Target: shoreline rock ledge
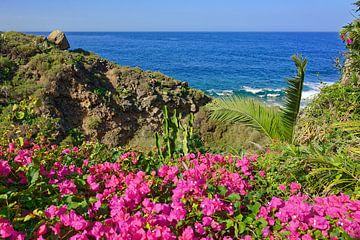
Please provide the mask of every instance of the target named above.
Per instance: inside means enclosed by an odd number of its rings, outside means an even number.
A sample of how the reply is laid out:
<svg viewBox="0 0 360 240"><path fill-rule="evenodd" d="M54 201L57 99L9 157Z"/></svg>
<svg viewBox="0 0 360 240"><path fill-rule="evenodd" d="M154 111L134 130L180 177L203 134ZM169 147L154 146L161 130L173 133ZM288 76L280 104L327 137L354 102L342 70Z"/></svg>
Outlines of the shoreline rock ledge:
<svg viewBox="0 0 360 240"><path fill-rule="evenodd" d="M48 41L53 43L58 46L61 50L66 50L70 48L70 45L66 37L65 33L59 30L54 30L48 35L47 39Z"/></svg>

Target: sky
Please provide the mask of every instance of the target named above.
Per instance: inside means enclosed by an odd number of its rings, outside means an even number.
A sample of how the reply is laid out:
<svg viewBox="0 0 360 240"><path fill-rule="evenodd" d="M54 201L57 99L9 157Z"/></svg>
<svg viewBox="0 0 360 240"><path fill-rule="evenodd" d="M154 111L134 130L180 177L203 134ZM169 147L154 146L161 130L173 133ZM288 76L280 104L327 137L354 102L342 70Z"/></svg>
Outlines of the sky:
<svg viewBox="0 0 360 240"><path fill-rule="evenodd" d="M353 13L354 6L351 4L356 0L100 0L0 0L0 31L50 31L56 29L60 29L64 31L337 31L343 26L354 18Z"/></svg>

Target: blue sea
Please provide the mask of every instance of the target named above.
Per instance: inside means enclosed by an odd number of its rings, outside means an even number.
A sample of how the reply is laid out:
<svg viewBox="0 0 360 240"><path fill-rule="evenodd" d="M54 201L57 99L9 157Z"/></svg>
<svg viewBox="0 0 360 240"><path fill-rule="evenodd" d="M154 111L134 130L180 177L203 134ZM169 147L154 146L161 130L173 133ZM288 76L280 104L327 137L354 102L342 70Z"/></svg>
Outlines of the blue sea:
<svg viewBox="0 0 360 240"><path fill-rule="evenodd" d="M337 33L292 33L268 32L264 33L226 32L66 32L72 49L79 48L95 52L101 56L122 65L139 67L145 70L158 71L181 81L186 81L193 87L205 91L208 95L219 96L235 94L259 97L269 102L280 103L283 96L283 90L286 85L285 78L296 75L296 69L290 57L294 54L301 54L309 60L303 96L305 100L310 98L318 92L323 83L330 84L338 80L341 75L335 66L335 61L344 50L343 44L340 40ZM48 33L36 33L46 35Z"/></svg>

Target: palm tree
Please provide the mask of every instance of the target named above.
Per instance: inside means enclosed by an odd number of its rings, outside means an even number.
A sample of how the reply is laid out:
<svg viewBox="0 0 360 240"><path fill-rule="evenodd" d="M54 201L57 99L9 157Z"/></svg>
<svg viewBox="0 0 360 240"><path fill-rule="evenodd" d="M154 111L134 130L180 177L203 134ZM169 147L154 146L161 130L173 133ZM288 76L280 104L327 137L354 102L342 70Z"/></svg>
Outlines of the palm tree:
<svg viewBox="0 0 360 240"><path fill-rule="evenodd" d="M293 141L294 129L300 108L301 97L305 75L305 71L307 64L307 60L298 55L291 56L297 68L298 72L296 77L288 79L287 80L288 85L285 91L285 102L283 108L268 106L257 100L249 98L237 97L236 96L219 99L209 106L211 113L210 118L222 122L241 123L251 127L263 133L268 137L272 139L279 139L291 142Z"/></svg>

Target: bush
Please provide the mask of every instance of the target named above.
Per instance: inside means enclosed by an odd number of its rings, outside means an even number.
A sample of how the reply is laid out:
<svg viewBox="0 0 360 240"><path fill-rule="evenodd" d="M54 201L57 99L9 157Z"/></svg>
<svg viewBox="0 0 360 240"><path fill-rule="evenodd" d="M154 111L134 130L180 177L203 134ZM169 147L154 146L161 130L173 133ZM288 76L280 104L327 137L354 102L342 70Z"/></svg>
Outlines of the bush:
<svg viewBox="0 0 360 240"><path fill-rule="evenodd" d="M0 83L4 82L5 81L10 79L16 67L16 64L6 57L4 57L0 56Z"/></svg>
<svg viewBox="0 0 360 240"><path fill-rule="evenodd" d="M340 122L355 121L360 119L360 88L350 85L344 85L340 83L336 83L322 89L320 94L307 106L301 114L297 125L296 134L297 142L301 144L310 144L308 143L328 145L332 147L332 151L337 152L346 151L346 149L359 143L360 139L351 137L339 128L334 127L334 124Z"/></svg>
<svg viewBox="0 0 360 240"><path fill-rule="evenodd" d="M360 209L360 202L350 200L348 196L343 195L311 200L301 192L302 186L294 181L288 185L276 186L279 190L268 195L270 202L262 202L262 193L265 189L257 187L259 182L266 181L266 172L258 169L256 156L236 158L230 156L191 154L172 162L171 165L163 165L150 155L144 155L133 151L127 152L116 150L111 154L103 154L98 145L86 145L72 148L46 147L35 145L20 149L13 144L1 148L0 173L0 204L5 207L0 210L0 233L2 238L12 237L84 239L88 238L109 239L119 238L142 239L191 239L199 238L214 239L240 239L280 238L325 239L329 236L345 239L360 237L360 219L357 213Z"/></svg>

